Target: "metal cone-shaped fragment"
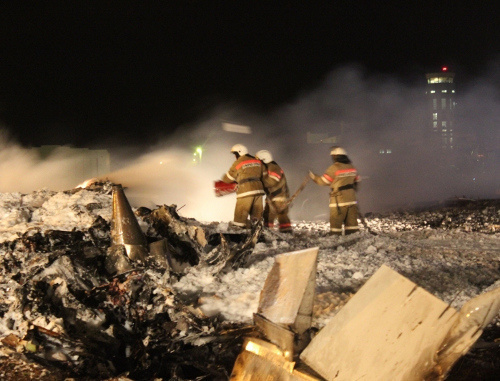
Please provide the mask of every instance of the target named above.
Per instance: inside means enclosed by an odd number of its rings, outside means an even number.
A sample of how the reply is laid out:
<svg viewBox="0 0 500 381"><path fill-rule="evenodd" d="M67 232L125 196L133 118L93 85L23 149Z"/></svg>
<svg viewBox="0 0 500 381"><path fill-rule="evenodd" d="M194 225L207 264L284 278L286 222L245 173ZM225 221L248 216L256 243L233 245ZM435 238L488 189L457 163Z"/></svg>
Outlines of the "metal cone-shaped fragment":
<svg viewBox="0 0 500 381"><path fill-rule="evenodd" d="M112 245L123 245L129 258L133 260L144 260L147 255L147 242L136 218L120 184L118 184L113 186L113 208L111 230L111 237Z"/></svg>

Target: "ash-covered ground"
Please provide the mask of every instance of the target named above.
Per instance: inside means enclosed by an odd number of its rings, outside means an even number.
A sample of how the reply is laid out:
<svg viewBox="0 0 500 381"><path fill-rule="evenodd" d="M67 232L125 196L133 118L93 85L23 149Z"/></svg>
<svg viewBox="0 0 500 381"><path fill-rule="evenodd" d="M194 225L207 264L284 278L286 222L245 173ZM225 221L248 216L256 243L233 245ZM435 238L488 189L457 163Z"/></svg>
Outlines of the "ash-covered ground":
<svg viewBox="0 0 500 381"><path fill-rule="evenodd" d="M13 193L0 194L0 379L108 379L223 380L228 378L244 337L252 334L252 318L257 309L261 289L277 254L319 246L316 293L312 334L322 328L381 265L386 264L458 310L470 298L500 286L500 200L454 200L448 204L425 210L365 216L359 233L342 237L330 236L328 222L294 221L294 235L290 236L264 229L255 246L230 265L223 266L210 260L220 248L220 232L229 238L225 245L243 248L245 236L231 232L227 222L202 222L177 214L174 206L167 207L180 224L202 230L208 242L203 248L185 232L173 231L153 218L154 213L145 208L133 208L149 243L166 237L180 261L184 252L190 250L189 264L184 270L175 272L160 261L150 258L144 263L134 263L131 270L121 274L113 274L107 261L112 213L111 184L105 183L88 188L57 192L42 190L29 194ZM447 380L494 380L500 372L500 321L498 317L487 328L475 347L456 364Z"/></svg>

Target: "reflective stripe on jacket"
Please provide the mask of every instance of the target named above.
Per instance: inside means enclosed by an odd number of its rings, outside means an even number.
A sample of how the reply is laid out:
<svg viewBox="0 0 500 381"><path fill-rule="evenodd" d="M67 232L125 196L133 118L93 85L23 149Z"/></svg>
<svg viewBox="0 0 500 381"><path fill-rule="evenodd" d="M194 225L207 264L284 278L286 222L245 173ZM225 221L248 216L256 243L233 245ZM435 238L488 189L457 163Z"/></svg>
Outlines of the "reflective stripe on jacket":
<svg viewBox="0 0 500 381"><path fill-rule="evenodd" d="M263 181L265 187L269 196L273 199L277 197L282 198L285 200L289 198L289 192L286 178L284 173L281 167L274 161L267 164L267 169L264 170Z"/></svg>
<svg viewBox="0 0 500 381"><path fill-rule="evenodd" d="M227 172L222 178L222 182L229 183L235 182L238 183L237 194L237 198L246 197L265 194L262 182L262 178L264 170L262 162L250 155L242 155L235 161Z"/></svg>
<svg viewBox="0 0 500 381"><path fill-rule="evenodd" d="M356 193L353 185L359 181L359 177L357 171L352 164L348 164L336 162L332 165L331 165L319 179L323 182L323 185L328 185L331 187L330 200L330 207L345 206L352 205L357 203L356 197Z"/></svg>

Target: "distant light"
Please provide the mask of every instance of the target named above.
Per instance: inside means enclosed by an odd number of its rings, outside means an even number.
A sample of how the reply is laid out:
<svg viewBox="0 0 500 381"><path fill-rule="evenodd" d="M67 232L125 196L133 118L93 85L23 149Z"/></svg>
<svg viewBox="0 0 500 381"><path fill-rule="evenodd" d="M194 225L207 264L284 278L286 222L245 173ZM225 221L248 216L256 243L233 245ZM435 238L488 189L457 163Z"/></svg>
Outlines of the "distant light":
<svg viewBox="0 0 500 381"><path fill-rule="evenodd" d="M444 72L448 71L448 67L444 66L443 68L442 66L442 71Z"/></svg>
<svg viewBox="0 0 500 381"><path fill-rule="evenodd" d="M195 152L193 154L194 156L198 156L199 157L199 161L201 162L202 156L202 151L203 151L201 146L199 146L195 148Z"/></svg>
<svg viewBox="0 0 500 381"><path fill-rule="evenodd" d="M160 163L160 165L164 163L161 161L160 161L159 165Z"/></svg>

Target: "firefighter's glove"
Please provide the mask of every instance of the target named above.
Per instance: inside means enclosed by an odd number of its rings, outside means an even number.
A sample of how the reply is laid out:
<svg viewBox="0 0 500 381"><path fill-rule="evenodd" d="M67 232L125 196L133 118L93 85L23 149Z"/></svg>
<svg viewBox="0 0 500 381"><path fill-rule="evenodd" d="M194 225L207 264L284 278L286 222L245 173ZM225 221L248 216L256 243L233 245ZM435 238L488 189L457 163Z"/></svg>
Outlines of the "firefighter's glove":
<svg viewBox="0 0 500 381"><path fill-rule="evenodd" d="M309 171L309 177L313 180L315 180L315 176L316 177L314 173L310 170Z"/></svg>

